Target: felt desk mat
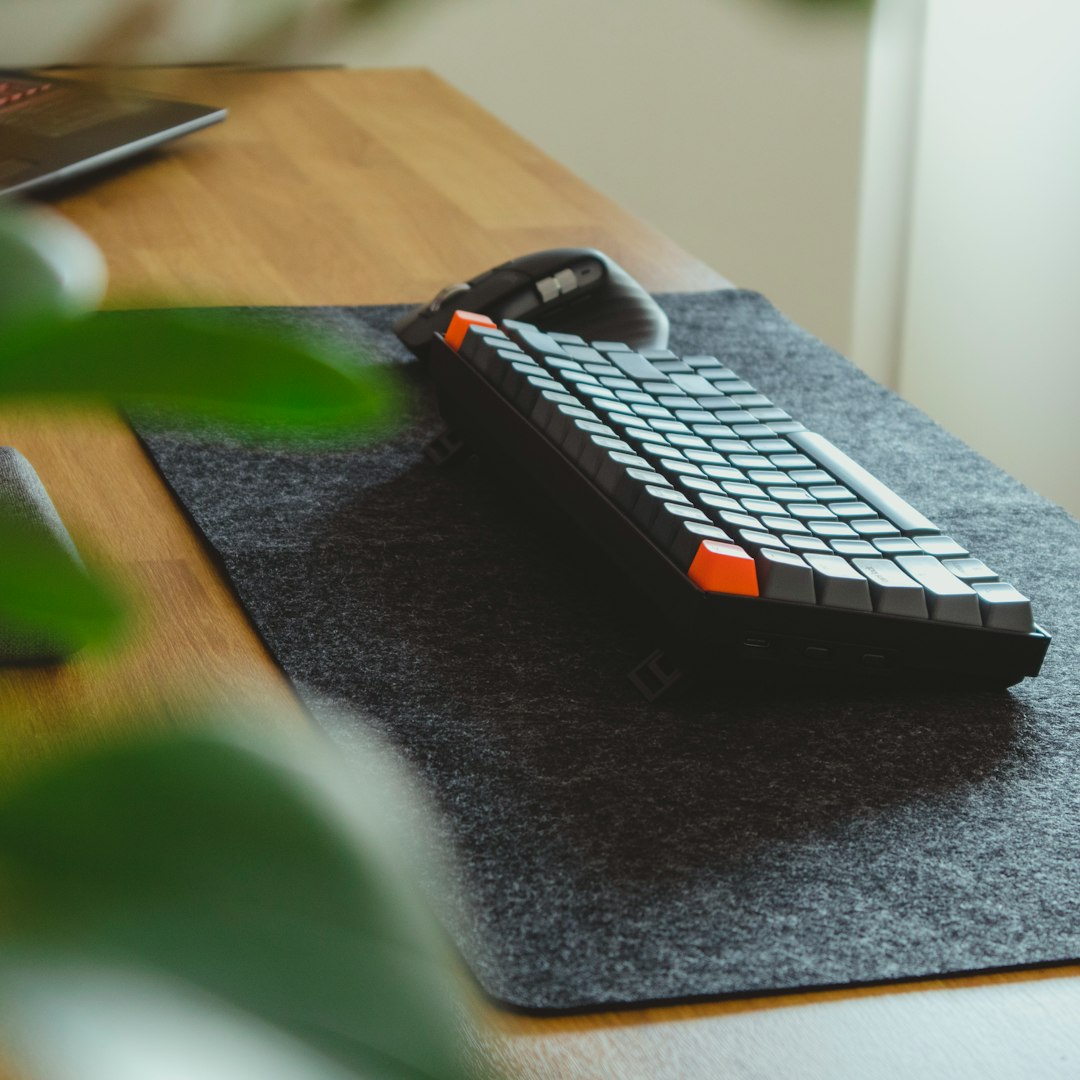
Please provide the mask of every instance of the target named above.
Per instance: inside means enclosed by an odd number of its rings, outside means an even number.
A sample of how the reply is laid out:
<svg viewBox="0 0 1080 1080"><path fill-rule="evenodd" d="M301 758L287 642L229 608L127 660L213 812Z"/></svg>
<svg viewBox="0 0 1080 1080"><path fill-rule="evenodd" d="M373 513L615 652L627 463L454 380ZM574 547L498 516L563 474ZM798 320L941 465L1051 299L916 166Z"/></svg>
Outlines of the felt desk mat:
<svg viewBox="0 0 1080 1080"><path fill-rule="evenodd" d="M256 627L316 715L325 703L346 704L402 750L434 797L456 856L459 892L448 891L442 914L480 984L493 998L521 1009L559 1011L893 980L1080 958L1080 681L1078 677L1080 524L1009 477L787 320L755 293L735 292L660 297L671 316L673 349L715 353L810 427L831 438L1034 599L1038 620L1055 635L1041 676L1005 692L908 692L751 686L692 690L650 706L637 696L624 674L656 645L631 593L547 506L479 460L440 470L420 450L439 424L428 379L388 330L401 308L260 310L244 317L299 323L368 344L405 368L411 390L404 427L379 445L319 455L283 453L142 430L157 465L220 559Z"/></svg>

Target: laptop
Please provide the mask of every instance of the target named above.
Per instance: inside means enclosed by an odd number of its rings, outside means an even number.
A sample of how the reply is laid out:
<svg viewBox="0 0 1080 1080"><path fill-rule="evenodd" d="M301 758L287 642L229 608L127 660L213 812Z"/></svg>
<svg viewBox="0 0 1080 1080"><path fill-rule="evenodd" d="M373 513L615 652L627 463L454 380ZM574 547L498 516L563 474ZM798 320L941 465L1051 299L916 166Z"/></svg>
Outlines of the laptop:
<svg viewBox="0 0 1080 1080"><path fill-rule="evenodd" d="M226 110L162 98L113 86L23 72L0 70L0 196L31 192L87 173L225 119Z"/></svg>

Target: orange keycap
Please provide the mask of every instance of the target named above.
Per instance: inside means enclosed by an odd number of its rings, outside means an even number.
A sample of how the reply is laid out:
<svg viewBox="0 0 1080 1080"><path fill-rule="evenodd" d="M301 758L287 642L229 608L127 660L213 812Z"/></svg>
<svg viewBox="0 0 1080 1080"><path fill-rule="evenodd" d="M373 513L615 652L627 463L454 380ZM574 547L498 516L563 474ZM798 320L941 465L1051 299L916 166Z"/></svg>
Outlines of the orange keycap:
<svg viewBox="0 0 1080 1080"><path fill-rule="evenodd" d="M450 324L444 336L447 343L453 350L457 351L471 326L480 326L496 328L496 323L487 316L458 309L454 314Z"/></svg>
<svg viewBox="0 0 1080 1080"><path fill-rule="evenodd" d="M688 572L691 579L703 589L707 591L749 596L759 596L755 561L747 552L738 546L720 541L706 539L701 541L696 555Z"/></svg>

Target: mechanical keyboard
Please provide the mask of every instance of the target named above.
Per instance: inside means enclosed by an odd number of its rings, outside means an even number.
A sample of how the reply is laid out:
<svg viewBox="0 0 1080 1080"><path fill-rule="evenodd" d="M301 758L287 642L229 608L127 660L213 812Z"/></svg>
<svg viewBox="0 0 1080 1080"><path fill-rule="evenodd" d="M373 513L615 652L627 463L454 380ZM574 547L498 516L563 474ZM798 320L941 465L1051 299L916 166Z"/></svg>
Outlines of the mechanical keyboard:
<svg viewBox="0 0 1080 1080"><path fill-rule="evenodd" d="M1051 637L1033 622L1030 600L829 440L808 429L714 356L679 356L667 349L634 350L619 342L593 341L508 320L499 326L485 316L460 311L433 344L430 364L443 414L456 436L533 479L599 546L602 564L618 567L666 618L666 646L632 674L648 697L660 692L685 669L729 674L753 664L910 678L921 674L1001 687L1037 674Z"/></svg>

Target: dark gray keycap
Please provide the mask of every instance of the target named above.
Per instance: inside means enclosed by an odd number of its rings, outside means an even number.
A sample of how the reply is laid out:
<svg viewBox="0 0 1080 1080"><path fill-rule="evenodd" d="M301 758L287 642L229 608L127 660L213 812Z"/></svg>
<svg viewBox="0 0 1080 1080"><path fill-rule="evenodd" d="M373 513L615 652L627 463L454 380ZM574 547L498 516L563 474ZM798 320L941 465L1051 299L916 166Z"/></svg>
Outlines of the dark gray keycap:
<svg viewBox="0 0 1080 1080"><path fill-rule="evenodd" d="M925 597L922 587L893 562L879 558L854 558L853 565L868 580L875 611L880 613L921 618L928 618L928 611Z"/></svg>
<svg viewBox="0 0 1080 1080"><path fill-rule="evenodd" d="M829 542L829 547L838 554L851 558L857 556L875 558L880 558L879 552L869 541L861 540L854 540L834 539Z"/></svg>
<svg viewBox="0 0 1080 1080"><path fill-rule="evenodd" d="M510 336L518 341L527 349L542 354L556 356L568 356L563 345L546 333L529 324L523 323L513 320L503 320L503 326Z"/></svg>
<svg viewBox="0 0 1080 1080"><path fill-rule="evenodd" d="M581 393L581 387L587 385L597 388L594 393L602 391L597 377L586 372L569 371L565 370L557 373L560 379L577 393Z"/></svg>
<svg viewBox="0 0 1080 1080"><path fill-rule="evenodd" d="M976 593L979 599L983 625L992 629L1007 630L1025 633L1031 632L1034 628L1030 601L1011 585L1004 582L976 582L971 587Z"/></svg>
<svg viewBox="0 0 1080 1080"><path fill-rule="evenodd" d="M657 400L653 395L637 390L625 390L617 389L615 393L618 399L632 405L642 404L647 405L652 405L659 404Z"/></svg>
<svg viewBox="0 0 1080 1080"><path fill-rule="evenodd" d="M675 419L649 418L649 426L658 431L661 431L667 434L692 435L691 429L685 424ZM701 439L701 444L703 447L708 445Z"/></svg>
<svg viewBox="0 0 1080 1080"><path fill-rule="evenodd" d="M549 378L541 367L528 360L516 360L504 368L504 373L500 383L500 388L505 398L517 404L518 396L523 392L527 379L534 377Z"/></svg>
<svg viewBox="0 0 1080 1080"><path fill-rule="evenodd" d="M809 529L813 534L823 538L855 538L856 534L846 523L837 520L825 521L812 520L809 524Z"/></svg>
<svg viewBox="0 0 1080 1080"><path fill-rule="evenodd" d="M708 450L709 444L704 440L694 435L673 432L668 435L669 441L672 445L688 450ZM653 427L658 426L654 421Z"/></svg>
<svg viewBox="0 0 1080 1080"><path fill-rule="evenodd" d="M540 430L547 431L558 415L559 405L579 409L578 401L572 396L560 391L544 390L535 401L530 416L531 423ZM561 432L559 436L553 440L561 443Z"/></svg>
<svg viewBox="0 0 1080 1080"><path fill-rule="evenodd" d="M543 357L543 364L548 370L561 376L566 373L585 374L581 364L576 361L558 357Z"/></svg>
<svg viewBox="0 0 1080 1080"><path fill-rule="evenodd" d="M942 559L943 565L952 573L961 580L970 583L978 581L995 581L999 578L996 573L978 559L969 557Z"/></svg>
<svg viewBox="0 0 1080 1080"><path fill-rule="evenodd" d="M691 374L672 372L670 376L672 382L688 393L696 397L712 395L714 391L712 384L705 378L696 372Z"/></svg>
<svg viewBox="0 0 1080 1080"><path fill-rule="evenodd" d="M791 533L782 533L781 537L791 549L800 552L829 553L830 549L826 543L818 538L810 536Z"/></svg>
<svg viewBox="0 0 1080 1080"><path fill-rule="evenodd" d="M574 382L574 390L584 399L606 399L620 404L625 411L632 411L629 406L619 402L612 391L598 383L590 383L575 380L570 376L563 380L568 383Z"/></svg>
<svg viewBox="0 0 1080 1080"><path fill-rule="evenodd" d="M738 482L743 479L740 471L729 466L724 465L702 464L701 467L705 475L718 481L733 481Z"/></svg>
<svg viewBox="0 0 1080 1080"><path fill-rule="evenodd" d="M496 354L501 350L518 354L519 358L526 356L516 344L503 335L490 330L486 333L477 333L479 328L473 327L466 335L459 352L478 370L486 374L501 362Z"/></svg>
<svg viewBox="0 0 1080 1080"><path fill-rule="evenodd" d="M612 376L600 376L600 382L614 391L637 391L637 383L618 375ZM652 396L646 395L651 400Z"/></svg>
<svg viewBox="0 0 1080 1080"><path fill-rule="evenodd" d="M628 446L625 451L614 451L608 454L601 462L595 475L596 486L609 495L613 495L621 482L622 477L628 469L635 468L650 472L647 460L632 452Z"/></svg>
<svg viewBox="0 0 1080 1080"><path fill-rule="evenodd" d="M742 514L741 504L735 499L728 496L706 493L701 495L699 502L703 507L710 511L728 511Z"/></svg>
<svg viewBox="0 0 1080 1080"><path fill-rule="evenodd" d="M682 505L691 506L690 500L684 493L677 491L672 488L659 485L647 485L638 495L631 512L632 519L646 532L650 532L659 508L663 504L669 502L676 502Z"/></svg>
<svg viewBox="0 0 1080 1080"><path fill-rule="evenodd" d="M826 472L820 469L787 469L790 479L801 486L806 487L831 483L833 478Z"/></svg>
<svg viewBox="0 0 1080 1080"><path fill-rule="evenodd" d="M808 491L800 487L779 486L772 486L767 489L769 496L777 501L788 504L803 503L814 503L815 501Z"/></svg>
<svg viewBox="0 0 1080 1080"><path fill-rule="evenodd" d="M632 448L623 440L604 436L592 435L586 439L576 459L579 468L589 476L594 476L611 453L630 453Z"/></svg>
<svg viewBox="0 0 1080 1080"><path fill-rule="evenodd" d="M761 527L758 519L741 511L722 510L714 511L715 520L735 530L748 529L760 531ZM702 502L707 505L703 495Z"/></svg>
<svg viewBox="0 0 1080 1080"><path fill-rule="evenodd" d="M790 532L802 535L809 535L809 530L804 523L788 516L778 516L770 514L762 517L763 524L772 531L780 533Z"/></svg>
<svg viewBox="0 0 1080 1080"><path fill-rule="evenodd" d="M565 354L574 360L583 364L590 363L602 363L606 364L606 359L602 353L587 345L563 345L563 349Z"/></svg>
<svg viewBox="0 0 1080 1080"><path fill-rule="evenodd" d="M675 478L675 484L693 497L699 493L722 494L720 486L714 481L707 478L690 475L680 475Z"/></svg>
<svg viewBox="0 0 1080 1080"><path fill-rule="evenodd" d="M629 467L616 479L614 487L609 493L613 501L624 510L631 511L634 506L639 495L644 488L650 486L663 486L666 478L647 468Z"/></svg>
<svg viewBox="0 0 1080 1080"><path fill-rule="evenodd" d="M532 364L524 352L507 349L499 349L492 354L484 353L478 353L478 358L484 365L482 372L494 386L501 387L507 376L511 373L513 364L524 362ZM535 370L539 372L543 370L537 366Z"/></svg>
<svg viewBox="0 0 1080 1080"><path fill-rule="evenodd" d="M756 485L740 481L727 480L722 482L722 487L727 494L738 498L765 498L765 492Z"/></svg>
<svg viewBox="0 0 1080 1080"><path fill-rule="evenodd" d="M783 515L785 509L779 504L769 499L743 498L740 501L743 507L750 513L757 515Z"/></svg>
<svg viewBox="0 0 1080 1080"><path fill-rule="evenodd" d="M619 369L606 362L600 363L584 362L583 367L585 371L597 377L619 376Z"/></svg>
<svg viewBox="0 0 1080 1080"><path fill-rule="evenodd" d="M614 414L631 415L629 406L619 401L602 397L594 397L588 404L592 408L599 413L608 416Z"/></svg>
<svg viewBox="0 0 1080 1080"><path fill-rule="evenodd" d="M727 462L723 455L712 450L696 448L690 448L683 451L686 458L700 465L709 465L726 466Z"/></svg>
<svg viewBox="0 0 1080 1080"><path fill-rule="evenodd" d="M738 377L709 376L710 380L716 388L727 395L746 394L756 393L755 389L748 383ZM728 376L734 376L734 373L728 372Z"/></svg>
<svg viewBox="0 0 1080 1080"><path fill-rule="evenodd" d="M771 464L769 459L759 454L749 453L731 454L729 460L731 464L742 469L771 469Z"/></svg>
<svg viewBox="0 0 1080 1080"><path fill-rule="evenodd" d="M795 453L781 452L768 455L773 466L784 470L795 469L814 469L814 463L804 455Z"/></svg>
<svg viewBox="0 0 1080 1080"><path fill-rule="evenodd" d="M904 554L921 554L922 550L911 538L896 536L887 536L872 540L874 548L885 555L894 556Z"/></svg>
<svg viewBox="0 0 1080 1080"><path fill-rule="evenodd" d="M921 585L924 591L930 618L938 621L978 625L982 622L978 597L971 587L954 576L934 557L927 555L899 555L895 561L906 573Z"/></svg>
<svg viewBox="0 0 1080 1080"><path fill-rule="evenodd" d="M642 456L655 463L662 459L673 460L684 460L682 450L665 444L648 441L638 442L628 436L628 441L634 441L638 451Z"/></svg>
<svg viewBox="0 0 1080 1080"><path fill-rule="evenodd" d="M748 480L763 486L774 485L787 485L793 483L786 474L778 470L770 469L751 469L747 471Z"/></svg>
<svg viewBox="0 0 1080 1080"><path fill-rule="evenodd" d="M840 485L820 485L808 488L811 495L819 501L827 503L837 501L854 501L854 494L848 489ZM867 516L876 516L872 514Z"/></svg>
<svg viewBox="0 0 1080 1080"><path fill-rule="evenodd" d="M816 602L813 571L798 553L774 549L770 547L762 547L755 554L760 594L770 599L812 604Z"/></svg>
<svg viewBox="0 0 1080 1080"><path fill-rule="evenodd" d="M650 380L660 381L664 378L664 374L641 354L632 352L612 351L607 354L610 361L626 374L629 378L639 382Z"/></svg>
<svg viewBox="0 0 1080 1080"><path fill-rule="evenodd" d="M860 502L848 502L831 502L827 504L837 516L844 519L865 518L871 518L875 516L874 510L867 504Z"/></svg>
<svg viewBox="0 0 1080 1080"><path fill-rule="evenodd" d="M655 405L635 405L633 410L637 416L647 419L655 419L674 420L673 413L669 410L661 406Z"/></svg>
<svg viewBox="0 0 1080 1080"><path fill-rule="evenodd" d="M871 519L851 519L849 523L852 529L862 537L869 538L882 537L892 535L899 535L900 529L890 521L880 518Z"/></svg>
<svg viewBox="0 0 1080 1080"><path fill-rule="evenodd" d="M892 490L819 434L803 430L789 434L790 439L796 446L839 480L854 491L859 498L875 507L882 516L895 524L902 533L909 535L930 534L939 532L936 526Z"/></svg>
<svg viewBox="0 0 1080 1080"><path fill-rule="evenodd" d="M950 557L960 557L968 555L968 551L951 537L938 535L939 536L924 536L916 537L916 542L925 553L939 558Z"/></svg>
<svg viewBox="0 0 1080 1080"><path fill-rule="evenodd" d="M759 424L733 424L733 429L738 436L745 438L751 438L771 434L773 430L771 427Z"/></svg>
<svg viewBox="0 0 1080 1080"><path fill-rule="evenodd" d="M677 526L674 536L669 545L668 550L671 558L684 572L688 570L693 562L702 541L707 539L730 543L730 537L725 531L716 526L692 520L685 520Z"/></svg>
<svg viewBox="0 0 1080 1080"><path fill-rule="evenodd" d="M817 520L835 520L835 516L829 508L821 504L815 503L795 503L787 502L787 510L790 515L804 521ZM778 501L783 501L778 496Z"/></svg>
<svg viewBox="0 0 1080 1080"><path fill-rule="evenodd" d="M746 425L752 422L748 414L740 409L732 408L722 408L713 410L713 415L717 422L734 429L735 425Z"/></svg>
<svg viewBox="0 0 1080 1080"><path fill-rule="evenodd" d="M693 475L703 477L705 474L700 467L688 461L681 461L673 459L657 463L658 467L670 475Z"/></svg>
<svg viewBox="0 0 1080 1080"><path fill-rule="evenodd" d="M570 434L575 421L581 420L596 421L596 414L590 410L574 405L558 404L555 413L549 420L546 430L548 435L557 445L564 446Z"/></svg>
<svg viewBox="0 0 1080 1080"><path fill-rule="evenodd" d="M813 570L816 596L819 605L872 612L873 606L868 579L838 555L806 553L805 560Z"/></svg>
<svg viewBox="0 0 1080 1080"><path fill-rule="evenodd" d="M700 509L669 501L660 505L650 528L650 534L661 549L670 553L679 531L680 525L685 521L697 521L704 524L711 524L706 516Z"/></svg>
<svg viewBox="0 0 1080 1080"><path fill-rule="evenodd" d="M577 461L588 439L593 436L602 436L613 438L617 435L611 427L598 421L590 421L576 420L572 423L562 444L563 452L573 460Z"/></svg>
<svg viewBox="0 0 1080 1080"><path fill-rule="evenodd" d="M516 406L524 413L531 414L534 407L543 392L548 391L562 394L562 384L545 375L530 375L519 385L513 399Z"/></svg>
<svg viewBox="0 0 1080 1080"><path fill-rule="evenodd" d="M737 531L738 543L753 554L765 547L772 549L787 550L787 545L781 538L766 531L744 528Z"/></svg>

